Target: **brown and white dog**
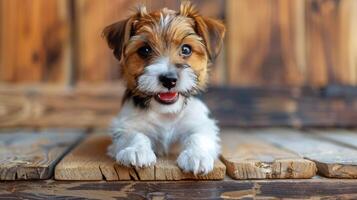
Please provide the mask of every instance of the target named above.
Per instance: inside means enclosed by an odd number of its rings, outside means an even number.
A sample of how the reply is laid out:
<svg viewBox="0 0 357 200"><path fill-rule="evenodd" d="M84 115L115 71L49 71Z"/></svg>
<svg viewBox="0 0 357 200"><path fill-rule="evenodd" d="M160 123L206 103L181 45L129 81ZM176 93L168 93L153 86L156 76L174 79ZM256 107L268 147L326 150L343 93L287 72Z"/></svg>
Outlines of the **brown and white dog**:
<svg viewBox="0 0 357 200"><path fill-rule="evenodd" d="M113 122L111 132L113 139L113 143L109 148L109 154L122 164L140 167L150 166L156 162L156 155L168 154L173 144L181 143L181 151L176 161L183 171L198 174L206 174L213 169L214 161L220 152L219 137L219 130L214 120L209 117L209 110L195 95L206 87L208 72L208 65L215 59L221 48L225 31L224 25L216 20L201 16L190 2L184 1L181 5L179 13L165 8L159 11L148 13L145 7L140 7L136 14L123 21L118 22L106 27L103 33L120 64L121 73L127 87L122 109Z"/></svg>

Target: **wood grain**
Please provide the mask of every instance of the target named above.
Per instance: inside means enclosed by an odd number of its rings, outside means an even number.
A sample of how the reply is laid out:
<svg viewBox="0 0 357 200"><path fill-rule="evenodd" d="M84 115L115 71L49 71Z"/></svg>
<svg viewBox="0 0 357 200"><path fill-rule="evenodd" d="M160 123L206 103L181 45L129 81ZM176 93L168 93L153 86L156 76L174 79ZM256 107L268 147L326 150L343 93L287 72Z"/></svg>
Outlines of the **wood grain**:
<svg viewBox="0 0 357 200"><path fill-rule="evenodd" d="M107 154L106 156L107 148L111 144L111 140L108 136L103 134L104 135L98 135L90 136L81 143L60 161L57 165L55 169L55 173L54 178L57 180L106 180L110 181L113 180L130 180L132 176L136 177L136 173L134 170L116 165L115 161L111 159Z"/></svg>
<svg viewBox="0 0 357 200"><path fill-rule="evenodd" d="M343 145L348 146L352 148L356 148L357 150L357 134L355 131L343 129L326 129L328 130L320 129L314 129L308 131L311 132L315 134L320 138L322 138L326 139L330 141L336 142Z"/></svg>
<svg viewBox="0 0 357 200"><path fill-rule="evenodd" d="M0 185L0 198L5 199L21 198L22 199L104 199L108 200L121 199L225 199L323 199L353 199L357 198L357 180L352 180L317 178L315 179L289 180L272 180L236 181L232 180L214 181L158 181L152 182L140 181L134 182L130 181L116 182L107 182L99 181L95 182L75 181L38 181L34 182L22 181L2 182Z"/></svg>
<svg viewBox="0 0 357 200"><path fill-rule="evenodd" d="M156 165L155 166L155 180L188 180L192 179L207 180L220 180L224 178L226 173L226 167L222 162L217 160L214 165L215 165L213 171L209 173L206 175L198 175L196 176L191 173L185 173L177 166L176 159L177 156L171 156L169 157L163 158L159 158Z"/></svg>
<svg viewBox="0 0 357 200"><path fill-rule="evenodd" d="M10 82L42 82L40 81L62 83L66 81L66 68L70 66L70 32L69 27L70 21L67 7L69 1L62 1L14 0L2 0L0 8L1 31L0 38L0 80Z"/></svg>
<svg viewBox="0 0 357 200"><path fill-rule="evenodd" d="M268 0L262 2L258 0L191 0L198 7L202 14L224 20L228 31L225 48L215 64L211 69L211 85L251 86L301 86L324 87L332 84L357 85L357 41L355 36L357 32L357 6L355 0ZM180 2L176 0L121 0L109 1L81 0L77 1L65 0L1 0L0 8L0 81L14 83L36 83L41 82L63 84L70 84L78 82L95 83L111 82L120 78L118 64L101 36L101 32L106 25L125 18L131 13L131 9L138 3L143 3L151 10L167 7L174 9L179 7Z"/></svg>
<svg viewBox="0 0 357 200"><path fill-rule="evenodd" d="M97 134L89 137L66 156L64 158L56 167L55 172L55 180L110 180L108 181L116 180L173 180L196 179L223 179L225 175L225 167L221 162L217 161L214 171L205 176L195 176L189 173L183 173L178 167L175 160L175 157L169 158L158 158L156 165L146 168L130 168L121 166L114 160L107 155L107 147L111 144L111 139L109 136L102 134Z"/></svg>
<svg viewBox="0 0 357 200"><path fill-rule="evenodd" d="M227 174L234 179L281 179L288 178L292 179L297 178L310 178L314 176L317 170L314 162L307 160L296 154L273 145L265 141L254 136L243 130L236 129L224 130L221 135L223 152L222 153L221 158L227 168Z"/></svg>
<svg viewBox="0 0 357 200"><path fill-rule="evenodd" d="M41 87L18 87L18 90L11 89L11 87L4 85L0 93L0 126L5 127L70 127L75 128L108 127L110 121L119 110L121 103L121 99L123 92L123 88L121 84L107 86L105 85L100 86L95 89L90 86L82 86L78 85L75 89L69 89L58 87L45 86Z"/></svg>
<svg viewBox="0 0 357 200"><path fill-rule="evenodd" d="M351 84L353 85L357 85L357 47L356 49L357 43L357 38L353 36L357 35L357 1L350 0L350 7L351 11L349 12L350 14L350 21L349 19L350 26L349 24L350 32L350 40L348 52L349 52L350 64L350 70Z"/></svg>
<svg viewBox="0 0 357 200"><path fill-rule="evenodd" d="M318 173L322 175L327 177L338 178L357 178L357 150L352 149L345 146L340 145L309 136L308 134L302 134L301 132L292 130L284 129L273 129L265 130L265 129L260 131L260 136L266 140L298 154L302 156L315 162L318 169Z"/></svg>
<svg viewBox="0 0 357 200"><path fill-rule="evenodd" d="M0 180L20 180L47 179L52 177L54 167L59 160L78 140L82 135L78 132L55 132L42 132L41 133L29 132L4 133L0 134Z"/></svg>
<svg viewBox="0 0 357 200"><path fill-rule="evenodd" d="M336 88L336 91L330 91L326 92L322 90L317 90L310 88L279 87L271 88L265 87L231 88L211 88L203 95L203 99L207 104L211 111L213 116L220 121L221 126L258 127L284 126L301 127L334 127L355 126L357 117L357 109L356 98L347 91Z"/></svg>
<svg viewBox="0 0 357 200"><path fill-rule="evenodd" d="M353 1L347 0L340 1L328 0L317 0L313 1L306 1L306 32L307 60L307 65L309 66L307 76L307 84L315 86L323 86L327 84L353 84L355 81L356 71L354 70L355 66L352 67L350 51L354 51L350 47L351 41L354 37L352 34L351 29L354 25L351 25L352 16L355 8Z"/></svg>
<svg viewBox="0 0 357 200"><path fill-rule="evenodd" d="M102 1L90 0L80 0L74 2L77 19L76 24L76 40L78 45L76 55L77 53L78 75L78 81L95 83L99 82L110 81L114 79L118 79L119 70L117 62L111 51L102 37L102 32L105 27L119 20L123 20L131 15L136 4L139 1L125 0L106 0Z"/></svg>
<svg viewBox="0 0 357 200"><path fill-rule="evenodd" d="M260 0L242 0L238 1L230 0L227 3L227 24L228 28L227 41L227 60L229 76L229 81L230 85L249 86L284 85L297 86L302 85L304 81L303 75L305 67L304 46L304 22L302 19L304 11L303 5L304 1L294 0L290 1L278 0L258 1Z"/></svg>

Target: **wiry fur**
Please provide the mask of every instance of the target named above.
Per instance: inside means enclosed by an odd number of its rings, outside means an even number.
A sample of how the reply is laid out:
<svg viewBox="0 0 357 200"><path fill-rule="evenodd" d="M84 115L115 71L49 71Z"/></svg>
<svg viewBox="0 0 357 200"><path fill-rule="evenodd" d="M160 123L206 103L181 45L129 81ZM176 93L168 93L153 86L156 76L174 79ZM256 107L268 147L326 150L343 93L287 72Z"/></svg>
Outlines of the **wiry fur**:
<svg viewBox="0 0 357 200"><path fill-rule="evenodd" d="M111 131L113 138L113 143L109 149L109 154L122 164L142 167L151 165L156 162L156 156L171 153L173 144L179 144L181 148L177 161L178 165L185 171L206 174L212 170L214 161L217 157L220 150L218 134L219 130L214 120L210 119L207 107L198 99L193 96L206 87L208 70L207 65L214 60L220 49L224 35L224 26L219 22L210 18L202 17L199 13L188 1L183 1L179 13L165 8L159 11L148 13L145 7L139 7L137 13L125 20L108 26L103 33L110 47L120 62L122 76L126 84L127 91L123 101L123 108L113 122ZM175 87L169 89L163 86L159 80L158 76L168 73L177 74L178 79ZM173 104L163 104L155 99L156 95L173 91L179 95ZM138 53L138 49L146 45L151 47L152 51L149 57L142 58ZM188 56L181 55L181 49L184 44L192 47L192 54Z"/></svg>

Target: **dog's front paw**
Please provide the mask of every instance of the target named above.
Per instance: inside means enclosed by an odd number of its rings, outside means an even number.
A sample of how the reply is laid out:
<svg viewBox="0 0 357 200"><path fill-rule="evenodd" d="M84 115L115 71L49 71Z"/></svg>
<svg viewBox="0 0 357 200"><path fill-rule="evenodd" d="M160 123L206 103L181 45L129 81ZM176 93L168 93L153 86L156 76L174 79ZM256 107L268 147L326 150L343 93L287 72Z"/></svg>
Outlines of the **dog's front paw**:
<svg viewBox="0 0 357 200"><path fill-rule="evenodd" d="M150 149L141 149L130 147L128 147L124 149L119 151L116 155L116 161L126 166L146 167L155 164L156 160L156 156L154 152Z"/></svg>
<svg viewBox="0 0 357 200"><path fill-rule="evenodd" d="M180 168L185 172L193 172L195 175L200 174L206 174L213 170L214 164L214 160L212 156L207 153L199 152L195 152L191 150L184 150L179 156L177 160L177 162Z"/></svg>

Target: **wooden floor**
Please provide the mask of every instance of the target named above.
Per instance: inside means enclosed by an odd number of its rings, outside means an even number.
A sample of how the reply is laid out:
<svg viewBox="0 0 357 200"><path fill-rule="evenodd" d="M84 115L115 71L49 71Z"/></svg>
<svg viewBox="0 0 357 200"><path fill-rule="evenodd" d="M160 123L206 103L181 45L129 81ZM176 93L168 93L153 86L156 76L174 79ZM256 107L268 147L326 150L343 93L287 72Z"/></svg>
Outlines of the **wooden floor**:
<svg viewBox="0 0 357 200"><path fill-rule="evenodd" d="M184 173L177 167L174 155L159 159L155 165L148 168L128 168L119 165L106 154L106 150L111 141L105 131L88 131L76 129L18 130L1 130L0 139L0 199L20 198L25 199L46 199L50 198L67 199L87 198L98 199L115 199L119 198L138 199L217 199L286 198L323 198L332 199L336 198L349 199L357 198L357 131L342 129L313 129L305 130L289 129L266 128L262 129L222 129L222 152L220 159L216 161L214 170L209 174L195 176L189 173Z"/></svg>

